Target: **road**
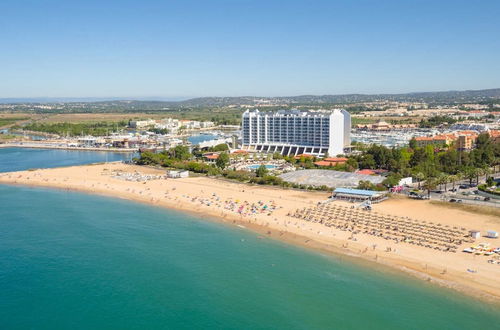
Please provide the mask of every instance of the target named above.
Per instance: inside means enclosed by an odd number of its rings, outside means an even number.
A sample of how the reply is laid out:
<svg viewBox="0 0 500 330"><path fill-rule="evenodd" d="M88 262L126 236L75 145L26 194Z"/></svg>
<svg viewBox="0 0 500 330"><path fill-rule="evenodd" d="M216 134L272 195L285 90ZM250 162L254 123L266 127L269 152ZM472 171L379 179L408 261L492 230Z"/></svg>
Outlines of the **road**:
<svg viewBox="0 0 500 330"><path fill-rule="evenodd" d="M483 206L498 207L500 208L500 199L496 199L492 198L488 201L484 201L484 196L473 193L478 190L477 187L470 188L466 189L458 189L459 185L464 184L469 184L470 180L461 180L455 184L456 192L449 191L441 193L431 192L431 200L437 200L448 201L451 199L460 199L464 204L481 205ZM500 173L497 173L490 175L497 179L500 175ZM479 179L479 184L484 183L484 177ZM452 187L449 183L446 189L451 189ZM474 200L477 196L480 200ZM444 186L442 188L444 191Z"/></svg>

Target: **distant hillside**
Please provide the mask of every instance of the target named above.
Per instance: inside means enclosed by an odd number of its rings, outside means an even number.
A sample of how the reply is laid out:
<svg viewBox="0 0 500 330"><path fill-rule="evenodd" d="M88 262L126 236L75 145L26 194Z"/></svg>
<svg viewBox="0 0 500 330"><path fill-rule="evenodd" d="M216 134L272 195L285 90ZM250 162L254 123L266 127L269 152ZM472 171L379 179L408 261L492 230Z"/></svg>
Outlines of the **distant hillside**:
<svg viewBox="0 0 500 330"><path fill-rule="evenodd" d="M261 97L253 96L231 97L205 97L176 101L172 101L109 99L105 100L96 98L66 99L0 99L0 103L4 104L1 108L6 108L5 104L10 104L9 110L17 110L42 111L38 109L37 105L50 106L54 109L46 109L42 112L110 112L114 111L123 112L156 111L179 111L185 109L212 107L222 107L233 106L237 107L267 105L281 106L314 105L318 106L324 104L325 106L350 104L363 102L386 101L415 102L424 102L434 104L457 104L471 102L500 102L500 88L495 89L458 91L426 92L395 94L354 94L332 95L308 95L281 97Z"/></svg>
<svg viewBox="0 0 500 330"><path fill-rule="evenodd" d="M445 102L453 102L458 103L486 101L492 99L500 99L500 88L495 89L458 91L424 92L397 94L353 94L331 95L306 95L282 97L212 97L196 98L178 102L176 104L187 106L216 106L239 105L253 105L267 101L275 103L292 104L317 104L328 103L345 104L361 102L369 102L385 100L397 101L406 102L404 101L417 102L434 102L438 103Z"/></svg>

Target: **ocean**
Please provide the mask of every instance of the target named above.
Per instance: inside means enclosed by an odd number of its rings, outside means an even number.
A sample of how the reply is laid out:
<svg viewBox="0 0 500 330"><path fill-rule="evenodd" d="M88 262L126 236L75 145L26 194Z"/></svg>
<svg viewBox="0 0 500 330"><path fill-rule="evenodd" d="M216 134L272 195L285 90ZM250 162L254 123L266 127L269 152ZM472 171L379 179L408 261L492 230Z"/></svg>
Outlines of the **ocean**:
<svg viewBox="0 0 500 330"><path fill-rule="evenodd" d="M392 271L355 264L344 257L326 255L267 238L261 239L254 232L183 213L113 198L53 189L0 185L0 329L326 329L465 329L498 327L500 320L498 307ZM48 150L44 167L57 166L62 160L55 161ZM0 171L13 167L1 154ZM29 151L20 150L21 158L29 157ZM81 161L88 161L88 154Z"/></svg>
<svg viewBox="0 0 500 330"><path fill-rule="evenodd" d="M111 161L129 160L135 155L131 153L120 153L106 152L65 150L55 149L5 148L0 148L0 172L17 171L39 168L44 168L70 166L93 163Z"/></svg>

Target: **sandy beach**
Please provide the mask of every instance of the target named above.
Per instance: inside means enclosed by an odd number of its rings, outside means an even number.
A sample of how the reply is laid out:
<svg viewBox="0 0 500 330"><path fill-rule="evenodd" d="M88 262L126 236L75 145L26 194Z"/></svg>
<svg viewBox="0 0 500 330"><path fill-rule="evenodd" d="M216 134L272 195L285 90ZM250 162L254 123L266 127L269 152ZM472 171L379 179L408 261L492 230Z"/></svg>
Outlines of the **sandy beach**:
<svg viewBox="0 0 500 330"><path fill-rule="evenodd" d="M491 301L500 302L500 265L487 262L488 256L463 253L462 249L477 243L489 243L495 247L500 246L500 239L481 238L472 243L467 239L452 241L456 246L456 252L446 251L433 247L409 244L409 240L390 239L386 237L346 229L347 220L339 215L343 228L338 225L326 226L324 222L311 221L322 209L318 209L318 203L325 203L329 194L322 192L308 192L242 184L204 177L195 177L179 179L163 179L165 171L120 163L101 164L5 173L0 174L0 183L50 187L81 191L127 199L163 207L198 213L204 217L257 231L263 238L267 236L327 252L347 254L357 260L389 266L425 280ZM403 225L410 222L420 228L442 228L443 232L465 232L471 229L500 231L500 218L490 215L480 215L456 209L445 208L425 201L396 198L375 205L372 211L350 208L353 204L336 201L328 203L329 211L344 215L349 213L354 218L400 220ZM303 212L307 216L297 217L297 212ZM338 217L330 217L334 223Z"/></svg>

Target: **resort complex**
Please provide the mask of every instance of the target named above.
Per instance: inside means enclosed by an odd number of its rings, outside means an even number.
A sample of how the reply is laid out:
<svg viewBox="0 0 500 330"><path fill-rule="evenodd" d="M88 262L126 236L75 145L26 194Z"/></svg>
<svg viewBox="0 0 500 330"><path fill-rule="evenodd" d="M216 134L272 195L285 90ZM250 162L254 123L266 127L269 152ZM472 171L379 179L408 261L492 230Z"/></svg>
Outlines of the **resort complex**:
<svg viewBox="0 0 500 330"><path fill-rule="evenodd" d="M310 154L318 156L343 154L350 145L351 116L346 110L319 111L281 110L274 112L262 112L258 110L246 110L242 116L242 145L244 149L271 153L278 152L284 155Z"/></svg>

